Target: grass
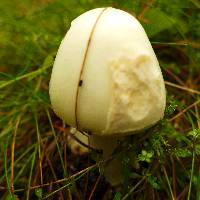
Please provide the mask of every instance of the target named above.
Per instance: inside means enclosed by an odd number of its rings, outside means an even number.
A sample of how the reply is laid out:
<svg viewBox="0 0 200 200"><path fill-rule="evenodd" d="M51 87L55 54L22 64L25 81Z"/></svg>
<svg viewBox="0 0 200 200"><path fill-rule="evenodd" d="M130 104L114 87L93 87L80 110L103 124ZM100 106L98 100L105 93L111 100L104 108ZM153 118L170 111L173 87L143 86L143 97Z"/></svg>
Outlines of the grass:
<svg viewBox="0 0 200 200"><path fill-rule="evenodd" d="M0 0L0 7L0 199L98 199L172 199L176 200L185 199L200 199L200 88L200 0L154 0L150 1L138 0L104 0L100 1L94 0L42 0L34 1L26 0L22 3L16 0L12 1ZM125 10L135 15L145 28L159 61L166 84L167 94L167 105L164 119L141 135L129 136L117 149L114 155L120 158L123 164L124 180L123 185L118 188L111 187L102 176L101 171L106 161L102 160L98 153L89 151L90 153L78 155L71 151L68 144L71 139L69 127L56 117L51 108L48 92L48 85L54 58L60 43L69 27L72 20L82 13L90 9L104 6L111 6ZM134 163L130 162L134 157ZM95 164L97 157L99 161Z"/></svg>

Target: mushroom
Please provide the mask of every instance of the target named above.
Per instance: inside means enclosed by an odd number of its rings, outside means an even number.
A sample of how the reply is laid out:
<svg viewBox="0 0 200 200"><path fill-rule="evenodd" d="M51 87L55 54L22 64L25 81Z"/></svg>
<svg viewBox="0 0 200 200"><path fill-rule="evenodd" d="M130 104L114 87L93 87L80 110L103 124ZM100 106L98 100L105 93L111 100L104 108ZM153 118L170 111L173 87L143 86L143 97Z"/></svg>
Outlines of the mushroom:
<svg viewBox="0 0 200 200"><path fill-rule="evenodd" d="M116 147L119 139L120 140L125 136L140 132L150 127L160 120L163 116L166 102L166 95L164 82L158 61L147 36L143 28L136 18L124 11L110 7L94 9L82 14L73 21L69 30L60 45L52 71L50 83L50 98L53 109L56 114L69 125L81 131L89 133L89 144L94 148L102 149L104 158L108 158ZM105 168L105 175L108 181L113 185L120 183L122 178L121 175L115 176L116 173L120 174L121 167L120 161L113 159Z"/></svg>

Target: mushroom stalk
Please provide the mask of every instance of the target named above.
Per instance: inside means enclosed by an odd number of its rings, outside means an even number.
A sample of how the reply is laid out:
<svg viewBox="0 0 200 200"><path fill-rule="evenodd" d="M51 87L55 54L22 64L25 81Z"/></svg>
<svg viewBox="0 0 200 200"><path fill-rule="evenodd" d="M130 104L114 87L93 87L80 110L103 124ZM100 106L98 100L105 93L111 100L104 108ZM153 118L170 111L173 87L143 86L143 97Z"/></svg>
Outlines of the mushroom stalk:
<svg viewBox="0 0 200 200"><path fill-rule="evenodd" d="M114 151L118 144L118 142L120 139L121 138L110 136L112 137L104 137L96 135L92 135L90 136L89 137L89 145L94 148L97 149L99 149L103 151L103 158L104 160L108 160L108 163L106 163L104 168L103 173L106 179L112 186L116 186L120 184L122 180L122 168L121 161L116 158L112 158L113 151Z"/></svg>

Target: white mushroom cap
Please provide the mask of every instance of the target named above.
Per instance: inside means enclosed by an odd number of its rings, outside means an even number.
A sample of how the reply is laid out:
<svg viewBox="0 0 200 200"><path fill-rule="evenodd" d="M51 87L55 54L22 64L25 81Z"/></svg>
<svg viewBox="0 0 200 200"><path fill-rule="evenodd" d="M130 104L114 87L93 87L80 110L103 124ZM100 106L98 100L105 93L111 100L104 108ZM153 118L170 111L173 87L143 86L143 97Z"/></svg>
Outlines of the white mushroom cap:
<svg viewBox="0 0 200 200"><path fill-rule="evenodd" d="M140 23L131 15L121 10L108 7L110 8L99 8L91 10L81 15L73 21L70 28L60 46L53 68L50 83L50 97L53 108L56 114L68 124L81 130L88 131L98 135L124 135L144 129L154 124L163 117L166 101L166 96L164 83L161 71L156 57L146 34Z"/></svg>

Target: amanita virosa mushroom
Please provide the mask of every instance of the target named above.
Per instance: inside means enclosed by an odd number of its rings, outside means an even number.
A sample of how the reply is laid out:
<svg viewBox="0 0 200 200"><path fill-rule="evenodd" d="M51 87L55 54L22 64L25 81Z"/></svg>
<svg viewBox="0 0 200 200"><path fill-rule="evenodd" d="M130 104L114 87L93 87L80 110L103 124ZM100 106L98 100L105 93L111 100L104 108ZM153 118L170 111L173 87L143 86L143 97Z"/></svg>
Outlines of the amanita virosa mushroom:
<svg viewBox="0 0 200 200"><path fill-rule="evenodd" d="M50 83L50 97L53 109L57 115L69 125L83 131L91 133L89 137L90 145L95 148L102 149L105 158L112 154L113 150L116 146L118 138L139 132L153 125L163 117L166 101L166 96L164 82L159 64L146 34L140 23L131 15L121 10L109 7L107 8L99 8L91 10L77 17L71 24L70 28L63 40L58 51L52 72ZM108 181L113 185L119 183L121 179L119 174L117 178L109 172L112 171L116 175L115 171L119 171L120 161L113 160L113 165L108 164L107 168L105 168L105 175Z"/></svg>

